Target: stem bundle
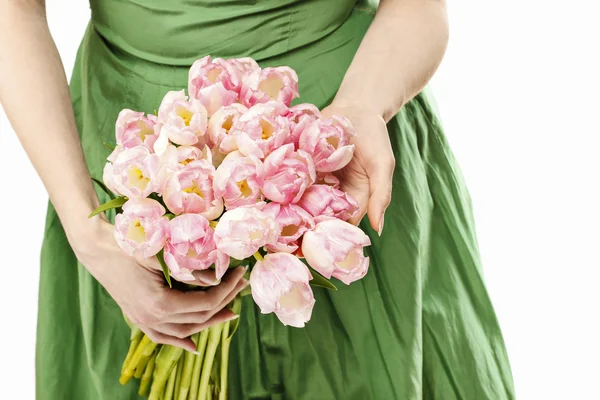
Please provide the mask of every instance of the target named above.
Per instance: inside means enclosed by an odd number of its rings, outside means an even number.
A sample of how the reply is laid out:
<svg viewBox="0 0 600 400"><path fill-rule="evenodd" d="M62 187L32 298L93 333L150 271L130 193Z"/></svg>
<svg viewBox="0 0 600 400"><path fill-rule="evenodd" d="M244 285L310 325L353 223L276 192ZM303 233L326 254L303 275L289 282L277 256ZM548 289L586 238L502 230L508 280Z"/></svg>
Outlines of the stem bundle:
<svg viewBox="0 0 600 400"><path fill-rule="evenodd" d="M166 345L159 345L153 342L136 327L132 331L129 349L122 367L120 381L124 386L133 377L140 379L139 396L149 396L149 400L226 400L229 350L231 341L231 337L237 326L237 322L228 321L211 327L191 337L196 345L197 353L185 352L182 348ZM234 312L239 312L240 301L233 305Z"/></svg>

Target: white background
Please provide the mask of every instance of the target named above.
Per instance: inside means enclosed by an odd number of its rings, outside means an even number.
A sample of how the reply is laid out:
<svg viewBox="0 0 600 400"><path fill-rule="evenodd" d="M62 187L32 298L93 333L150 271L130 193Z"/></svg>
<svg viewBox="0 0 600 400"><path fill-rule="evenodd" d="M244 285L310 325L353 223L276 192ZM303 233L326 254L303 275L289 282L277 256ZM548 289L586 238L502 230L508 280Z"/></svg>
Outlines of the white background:
<svg viewBox="0 0 600 400"><path fill-rule="evenodd" d="M473 199L487 284L503 329L511 361L519 400L600 398L597 382L600 377L600 332L598 322L600 301L598 244L600 220L598 186L600 182L600 99L600 13L594 1L463 0L450 3L451 40L445 61L432 82L449 140L463 169ZM1 223L0 256L4 283L0 292L2 363L6 368L0 375L0 386L7 398L34 399L34 348L36 323L38 267L47 196L0 108L0 208L3 212ZM69 75L89 11L85 1L48 1L50 26Z"/></svg>

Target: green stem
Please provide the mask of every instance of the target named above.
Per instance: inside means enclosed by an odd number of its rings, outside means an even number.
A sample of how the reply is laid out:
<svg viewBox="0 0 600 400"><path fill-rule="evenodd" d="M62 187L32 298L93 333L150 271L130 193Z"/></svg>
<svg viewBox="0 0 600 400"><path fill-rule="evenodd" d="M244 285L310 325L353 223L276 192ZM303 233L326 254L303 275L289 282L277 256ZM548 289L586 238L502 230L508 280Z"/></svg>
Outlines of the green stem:
<svg viewBox="0 0 600 400"><path fill-rule="evenodd" d="M184 352L184 362L179 389L179 393L175 400L187 400L190 389L190 385L194 367L195 361L198 356L194 354L189 352Z"/></svg>
<svg viewBox="0 0 600 400"><path fill-rule="evenodd" d="M203 364L200 383L198 400L208 400L208 390L211 373L216 351L221 339L221 334L224 324L218 324L209 328L209 337Z"/></svg>
<svg viewBox="0 0 600 400"><path fill-rule="evenodd" d="M126 357L122 367L122 375L125 370L127 366L139 344L141 340L144 335L142 331L134 327L132 330L130 341L130 346Z"/></svg>
<svg viewBox="0 0 600 400"><path fill-rule="evenodd" d="M155 348L151 348L151 346L146 346L146 347L142 353L142 355L138 364L135 369L134 376L135 378L139 379L141 378L148 363L150 359L153 355L155 352L157 345L153 347ZM149 350L153 350L149 353L148 352Z"/></svg>
<svg viewBox="0 0 600 400"><path fill-rule="evenodd" d="M257 251L257 252L253 254L255 255L253 255L256 260L259 261L263 261L264 259L262 255Z"/></svg>
<svg viewBox="0 0 600 400"><path fill-rule="evenodd" d="M133 375L135 370L139 364L143 357L149 357L157 346L157 344L152 342L148 337L149 336L144 335L129 362L122 372L120 379L120 383L124 385L130 380Z"/></svg>
<svg viewBox="0 0 600 400"><path fill-rule="evenodd" d="M207 396L207 400L213 400L214 395L214 391L215 387L213 384L209 384L208 389Z"/></svg>
<svg viewBox="0 0 600 400"><path fill-rule="evenodd" d="M191 387L190 391L189 400L198 400L198 395L202 366L208 339L209 335L209 329L205 329L200 333L197 345L197 352L200 353L196 356L191 381Z"/></svg>
<svg viewBox="0 0 600 400"><path fill-rule="evenodd" d="M182 348L167 345L163 345L160 350L156 358L155 371L150 393L149 400L158 400L164 391L164 388L168 378L173 369L176 372L174 367L184 351Z"/></svg>
<svg viewBox="0 0 600 400"><path fill-rule="evenodd" d="M224 323L224 326L222 331L221 348L221 358L220 381L220 390L218 400L227 400L228 376L228 369L229 351L231 340L231 338L229 334L230 330L230 321Z"/></svg>
<svg viewBox="0 0 600 400"><path fill-rule="evenodd" d="M154 352L147 365L142 376L138 393L141 396L148 396L150 385L155 367L156 358L157 356L157 352Z"/></svg>
<svg viewBox="0 0 600 400"><path fill-rule="evenodd" d="M177 365L177 369L175 385L173 400L177 400L179 397L181 378L182 373L185 359L186 352L185 350L183 354L180 358Z"/></svg>
<svg viewBox="0 0 600 400"><path fill-rule="evenodd" d="M164 396L164 400L172 400L173 398L173 393L174 391L177 372L177 368L173 368L169 376L165 389Z"/></svg>

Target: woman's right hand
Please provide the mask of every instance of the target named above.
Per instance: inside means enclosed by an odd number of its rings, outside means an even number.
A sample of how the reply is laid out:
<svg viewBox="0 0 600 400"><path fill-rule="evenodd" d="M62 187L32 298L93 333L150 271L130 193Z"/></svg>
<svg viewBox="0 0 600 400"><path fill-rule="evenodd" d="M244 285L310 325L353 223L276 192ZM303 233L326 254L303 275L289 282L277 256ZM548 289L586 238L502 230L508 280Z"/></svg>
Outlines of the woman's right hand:
<svg viewBox="0 0 600 400"><path fill-rule="evenodd" d="M218 285L204 291L194 291L184 292L170 288L164 284L163 274L156 257L145 259L136 259L125 254L119 247L114 238L114 226L100 218L94 218L92 233L85 238L74 239L73 247L78 259L103 286L121 308L125 316L142 330L154 342L181 347L189 351L196 352L196 344L188 337L212 325L234 319L238 316L225 307L249 284L243 277L246 268L239 267L227 273Z"/></svg>

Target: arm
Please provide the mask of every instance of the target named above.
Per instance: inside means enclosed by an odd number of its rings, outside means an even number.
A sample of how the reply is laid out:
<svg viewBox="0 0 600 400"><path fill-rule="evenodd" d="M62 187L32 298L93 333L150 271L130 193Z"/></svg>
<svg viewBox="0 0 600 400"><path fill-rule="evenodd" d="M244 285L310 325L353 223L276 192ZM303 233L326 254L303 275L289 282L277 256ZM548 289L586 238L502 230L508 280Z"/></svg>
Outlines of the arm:
<svg viewBox="0 0 600 400"><path fill-rule="evenodd" d="M82 152L72 109L69 91L62 63L48 28L43 1L23 0L11 0L0 3L0 42L3 48L0 54L0 100L15 131L41 179L60 218L71 245L78 248L78 241L98 225L100 218L87 219L87 215L97 206L98 202Z"/></svg>
<svg viewBox="0 0 600 400"><path fill-rule="evenodd" d="M367 103L373 111L382 116L387 123L399 111L402 106L422 90L431 78L441 62L446 49L448 38L448 26L444 0L382 0L376 16L361 44L345 76L342 84L336 96L335 103L350 104L361 98L361 103Z"/></svg>
<svg viewBox="0 0 600 400"><path fill-rule="evenodd" d="M86 218L98 202L83 155L73 114L68 87L60 58L49 31L43 0L3 0L0 4L0 42L3 46L0 56L0 100L25 150L43 182L62 223L70 243L77 257L107 290L130 320L135 323L155 342L171 344L195 351L196 345L187 337L211 325L237 317L226 306L248 283L242 278L244 271L241 267L228 274L218 286L202 292L198 291L182 292L166 288L156 258L139 260L128 256L117 245L113 235L113 227L105 220L98 217L91 219Z"/></svg>
<svg viewBox="0 0 600 400"><path fill-rule="evenodd" d="M354 141L356 148L355 157L341 172L342 188L353 196L360 204L360 212L352 222L358 223L367 212L372 229L381 234L384 223L384 213L391 200L392 188L392 178L395 162L386 126L387 122L411 99L423 89L439 65L446 50L448 31L444 0L382 0L376 16L361 43L331 105L322 112L326 115L339 114L349 117L358 134Z"/></svg>

